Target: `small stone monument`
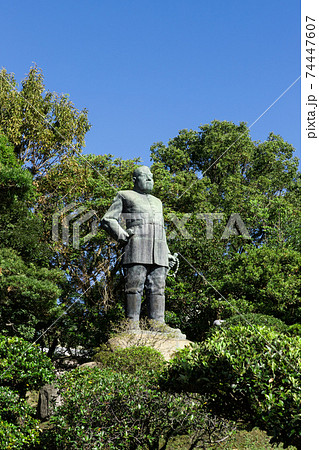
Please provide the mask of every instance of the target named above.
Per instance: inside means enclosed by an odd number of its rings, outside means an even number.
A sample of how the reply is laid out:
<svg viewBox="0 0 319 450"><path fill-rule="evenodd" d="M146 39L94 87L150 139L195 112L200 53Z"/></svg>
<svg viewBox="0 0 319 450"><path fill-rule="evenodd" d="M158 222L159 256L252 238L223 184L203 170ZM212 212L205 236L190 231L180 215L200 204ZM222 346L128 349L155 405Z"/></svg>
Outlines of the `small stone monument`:
<svg viewBox="0 0 319 450"><path fill-rule="evenodd" d="M53 403L58 407L61 403L61 397L59 396L57 388L53 385L46 385L41 388L39 392L38 411L39 417L43 420L48 419L52 413L53 409Z"/></svg>

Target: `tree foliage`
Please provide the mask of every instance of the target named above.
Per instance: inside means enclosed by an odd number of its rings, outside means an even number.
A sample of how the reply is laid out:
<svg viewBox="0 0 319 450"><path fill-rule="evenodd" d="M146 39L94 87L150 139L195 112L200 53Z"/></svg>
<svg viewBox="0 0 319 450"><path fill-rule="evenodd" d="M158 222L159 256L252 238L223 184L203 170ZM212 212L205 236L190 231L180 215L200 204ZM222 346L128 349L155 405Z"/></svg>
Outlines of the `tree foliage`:
<svg viewBox="0 0 319 450"><path fill-rule="evenodd" d="M299 444L299 379L290 369L299 363L300 278L300 175L293 147L272 132L265 142L252 142L247 124L214 120L196 130L182 130L165 145L161 141L151 147L152 166L155 182L154 195L162 199L170 251L180 253L180 267L176 277L168 277L166 293L166 320L170 325L180 327L193 341L205 341L190 351L183 351L167 372L167 381L171 386L210 394L210 409L221 414L227 410L232 418L256 418L254 423L265 428L279 442ZM98 227L96 234L91 232L107 210L118 190L133 188L132 174L140 159L124 160L108 155L80 155L89 126L86 109L78 110L66 95L46 91L42 71L33 65L19 88L13 75L1 70L0 83L0 328L8 341L0 340L5 364L13 361L8 344L13 345L22 359L15 369L3 366L6 375L0 393L1 417L5 425L0 431L0 441L17 448L38 442L37 424L21 397L27 386L36 385L47 377L47 363L20 341L9 336L24 336L29 340L39 340L53 352L58 343L70 349L80 345L91 352L109 338L113 325L124 317L123 279L121 272L121 248ZM158 449L162 433L165 446L173 433L191 432L197 443L220 433L226 423L220 422L203 407L203 398L165 392L150 385L152 377L138 378L136 370L139 354L132 351L103 356L106 364L117 370L129 367L133 373L127 377L110 370L74 371L64 377L60 382L65 402L53 420L54 429L50 435L56 448L81 448L85 445L104 446L107 438L109 448L137 448L138 444ZM235 213L240 215L250 235L250 240L239 233L224 233L229 217ZM78 246L73 243L75 220L88 212L92 217L81 225ZM214 319L228 319L219 330L211 329ZM61 223L69 214L69 229L62 236ZM52 234L53 217L58 223L58 237ZM220 214L211 224L205 214ZM251 322L254 327L243 327L243 317ZM208 226L213 227L213 233L207 234ZM206 434L198 431L199 424ZM25 428L19 425L22 417Z"/></svg>
<svg viewBox="0 0 319 450"><path fill-rule="evenodd" d="M1 135L0 148L0 189L1 195L0 212L0 327L3 333L34 339L41 330L46 328L58 313L57 300L61 292L57 284L63 283L63 273L57 270L51 270L49 264L52 254L44 238L41 219L34 214L28 207L28 203L36 195L32 182L32 177L28 170L22 167L5 137Z"/></svg>
<svg viewBox="0 0 319 450"><path fill-rule="evenodd" d="M57 307L57 299L61 295L65 272L59 268L52 270L52 241L45 236L44 227L45 219L37 207L37 199L39 188L39 182L55 163L81 152L84 142L84 137L90 126L85 108L80 112L69 99L68 95L46 91L42 71L33 65L19 87L14 76L3 69L0 75L0 130L1 134L0 183L0 226L1 230L0 245L3 249L2 257L6 260L3 264L6 278L2 277L1 296L2 307L1 329L12 334L22 334L31 339L39 336L63 311ZM48 334L46 344L50 345L57 341Z"/></svg>
<svg viewBox="0 0 319 450"><path fill-rule="evenodd" d="M182 130L165 145L158 142L151 147L152 169L155 179L155 194L163 201L170 249L181 253L181 264L177 279L167 279L167 321L183 329L191 339L203 339L215 319L228 317L239 312L272 314L290 324L297 322L300 316L299 258L300 244L300 177L297 158L293 158L293 147L272 133L265 142L252 142L246 123L235 124L215 120L194 130ZM89 234L94 220L98 223L118 190L132 188L132 172L138 160L126 161L114 159L109 155L98 156L92 155L80 156L85 134L89 127L86 110L78 111L65 95L52 94L45 91L42 72L34 65L25 79L19 93L13 75L2 71L0 129L6 132L18 157L33 173L37 196L32 203L32 208L44 226L45 238L55 253L51 261L51 266L62 271L68 276L59 300L67 308L72 305L55 338L67 338L70 343L92 341L92 347L102 344L103 338L98 330L109 328L111 320L123 317L122 278L120 272L120 250L101 230L87 242L83 237ZM81 226L81 236L79 248L72 247L70 229L69 246L61 241L52 243L52 216L71 203L88 211L95 211L95 216ZM239 213L251 236L250 240L232 235L227 239L221 239L228 219L232 213ZM205 220L197 215L205 213L222 213L220 220L215 220L213 236L207 237ZM190 214L185 226L192 238L186 240L173 224L172 215L183 221L184 214Z"/></svg>
<svg viewBox="0 0 319 450"><path fill-rule="evenodd" d="M16 156L29 167L33 175L41 175L49 169L52 163L75 154L81 150L84 144L84 137L90 126L88 122L86 108L81 111L77 110L66 94L58 94L45 90L43 73L36 65L31 67L26 77L22 82L20 90L13 74L9 74L4 68L0 73L0 131L5 134L13 145Z"/></svg>
<svg viewBox="0 0 319 450"><path fill-rule="evenodd" d="M163 199L169 237L176 228L169 219L172 213L181 220L184 214L189 214L185 227L191 236L188 240L179 232L175 233L169 243L172 252L181 252L181 265L177 278L168 280L168 296L167 307L170 312L168 316L172 324L179 325L191 339L200 339L210 327L215 319L228 317L239 312L272 314L290 324L300 321L300 177L297 158L293 157L293 148L280 137L271 133L267 141L260 143L251 140L247 126L243 123L239 125L215 120L209 124L200 126L198 131L183 130L166 145L159 143L152 145L152 153L156 195ZM240 235L232 235L227 239L221 239L228 219L233 213L238 213L244 222L251 237L249 241ZM223 214L220 219L213 222L213 236L207 237L206 223L197 213L216 213Z"/></svg>
<svg viewBox="0 0 319 450"><path fill-rule="evenodd" d="M40 422L35 417L34 410L27 404L25 400L20 398L18 394L7 387L0 386L0 446L4 449L8 449L24 450L32 447L40 442Z"/></svg>
<svg viewBox="0 0 319 450"><path fill-rule="evenodd" d="M66 273L68 282L60 297L62 307L70 307L67 316L63 318L55 332L61 343L83 345L92 349L98 346L107 339L111 331L111 322L124 319L123 279L121 275L121 248L97 226L97 233L86 242L85 236L91 233L92 222L96 220L98 224L120 187L129 189L133 187L132 173L138 160L126 161L114 159L109 155L98 156L88 155L89 156L73 157L53 166L46 176L39 180L38 191L38 200L35 206L37 213L43 217L47 240L51 243L55 253L50 265ZM61 219L72 211L77 211L81 206L86 212L95 211L95 215L81 226L78 250L72 243L72 224L69 230L69 246L62 239ZM56 242L52 242L52 216L69 204L75 204L72 209L59 217L59 237Z"/></svg>

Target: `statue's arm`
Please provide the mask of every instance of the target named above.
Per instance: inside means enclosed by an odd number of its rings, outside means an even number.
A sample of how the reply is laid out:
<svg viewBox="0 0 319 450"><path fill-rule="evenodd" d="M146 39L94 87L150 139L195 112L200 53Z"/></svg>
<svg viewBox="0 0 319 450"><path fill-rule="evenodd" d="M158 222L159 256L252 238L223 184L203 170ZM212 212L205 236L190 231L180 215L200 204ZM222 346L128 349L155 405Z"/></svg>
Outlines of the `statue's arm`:
<svg viewBox="0 0 319 450"><path fill-rule="evenodd" d="M168 257L169 267L173 267L176 264L177 260L177 254L175 253L176 254L171 254L171 253L167 244L166 242L166 244Z"/></svg>
<svg viewBox="0 0 319 450"><path fill-rule="evenodd" d="M121 226L119 223L120 216L123 211L123 197L118 193L114 199L112 204L106 213L103 217L101 221L101 227L106 230L109 235L114 239L119 242L127 242L129 235Z"/></svg>

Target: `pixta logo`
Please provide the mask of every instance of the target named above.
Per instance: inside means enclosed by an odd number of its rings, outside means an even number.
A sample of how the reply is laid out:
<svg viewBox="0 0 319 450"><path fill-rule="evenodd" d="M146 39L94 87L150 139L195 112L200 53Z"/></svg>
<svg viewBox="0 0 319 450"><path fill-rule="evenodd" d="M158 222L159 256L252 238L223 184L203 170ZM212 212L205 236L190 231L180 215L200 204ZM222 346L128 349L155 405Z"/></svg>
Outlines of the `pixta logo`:
<svg viewBox="0 0 319 450"><path fill-rule="evenodd" d="M52 239L57 242L59 239L59 222L61 218L62 232L62 241L64 245L69 245L69 229L71 220L88 210L85 206L81 206L77 207L79 205L76 203L72 203L67 205L55 213L53 214L52 223ZM73 223L72 228L73 243L73 248L79 249L80 233L80 229L81 225L91 219L97 213L93 210L90 210L80 217ZM91 222L91 232L84 237L84 244L97 234L97 220L95 217ZM69 214L65 215L68 211L72 211Z"/></svg>
<svg viewBox="0 0 319 450"><path fill-rule="evenodd" d="M55 212L52 219L52 239L57 242L59 239L59 224L61 220L62 232L62 243L69 246L70 223L75 217L80 216L72 225L73 247L79 250L80 232L81 225L91 219L97 213L93 210L87 211L86 206L80 206L76 203L72 203ZM147 235L152 232L150 223L153 223L154 217L150 219L147 214L139 213L135 214L121 213L120 220L121 225L133 234L135 234L134 227L138 226L139 234ZM248 231L238 212L230 216L220 240L227 240L232 236L240 235L245 239L251 239ZM178 235L185 239L194 239L194 237L186 227L186 223L194 215L186 213L178 218L174 213L169 216L170 221L175 225L175 229L168 236L169 240L176 239ZM206 224L206 239L213 239L213 227L214 221L224 219L224 213L199 213L195 215L197 220L204 220ZM91 222L91 233L84 236L83 240L84 244L97 234L97 220L95 217Z"/></svg>
<svg viewBox="0 0 319 450"><path fill-rule="evenodd" d="M235 213L230 216L220 240L228 240L232 236L236 236L240 235L245 239L252 239L243 221L238 213ZM173 230L168 237L168 239L173 239L177 237L177 232L185 239L194 239L193 235L187 230L185 226L187 222L194 215L190 213L183 214L181 218L178 218L173 212L169 217L174 224L177 230ZM205 220L206 224L206 239L213 239L213 228L214 220L221 220L225 217L223 213L198 213L195 217L199 220Z"/></svg>

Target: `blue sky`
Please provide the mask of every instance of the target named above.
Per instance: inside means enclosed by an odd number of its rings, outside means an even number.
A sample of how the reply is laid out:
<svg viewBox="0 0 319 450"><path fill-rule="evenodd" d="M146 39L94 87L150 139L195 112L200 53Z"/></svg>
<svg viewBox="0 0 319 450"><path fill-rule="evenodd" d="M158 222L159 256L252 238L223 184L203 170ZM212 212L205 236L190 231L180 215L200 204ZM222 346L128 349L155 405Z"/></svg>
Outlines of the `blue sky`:
<svg viewBox="0 0 319 450"><path fill-rule="evenodd" d="M253 123L300 75L300 2L295 0L258 2L254 1L174 0L153 1L149 0L78 1L70 0L50 2L12 0L1 4L1 56L0 65L15 73L17 81L21 82L34 62L43 70L46 88L51 91L67 93L77 108L87 108L92 127L87 135L85 153L110 154L124 159L141 157L145 164L149 164L149 148L156 141L166 142L184 128L197 129L199 125L218 120ZM250 129L253 140L265 140L271 131L280 135L296 148L296 156L300 157L300 80Z"/></svg>

